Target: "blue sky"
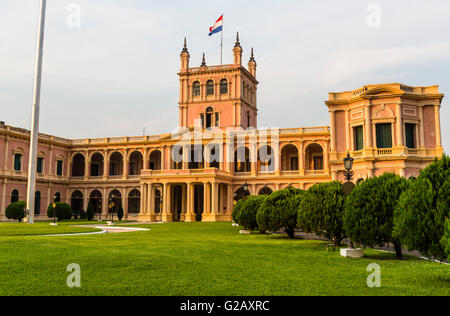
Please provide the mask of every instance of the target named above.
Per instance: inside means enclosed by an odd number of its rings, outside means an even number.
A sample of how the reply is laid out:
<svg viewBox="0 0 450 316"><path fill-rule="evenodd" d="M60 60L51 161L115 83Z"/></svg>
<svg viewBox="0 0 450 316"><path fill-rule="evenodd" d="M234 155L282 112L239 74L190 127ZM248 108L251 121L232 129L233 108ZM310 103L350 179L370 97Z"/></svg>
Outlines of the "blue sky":
<svg viewBox="0 0 450 316"><path fill-rule="evenodd" d="M78 0L48 0L41 116L41 131L63 137L74 138L141 135L145 126L148 135L172 131L178 124L178 86L179 54L186 35L193 67L200 65L202 52L206 53L207 63L211 65L220 63L220 36L208 38L208 29L223 12L224 16L224 63L231 63L235 34L239 30L244 51L244 62L248 61L250 48L254 46L258 69L259 127L295 127L329 125L329 116L324 102L330 92L356 89L365 84L399 82L411 85L440 85L442 92L450 96L450 12L450 1L370 1L358 0L336 1L300 1L230 0L226 1ZM39 0L3 0L0 4L0 119L8 124L29 128ZM450 105L445 97L441 113L443 143L448 153L450 148ZM73 3L81 8L81 27L69 27L67 6ZM373 2L380 8L380 27L370 27L366 21L374 11L368 9Z"/></svg>

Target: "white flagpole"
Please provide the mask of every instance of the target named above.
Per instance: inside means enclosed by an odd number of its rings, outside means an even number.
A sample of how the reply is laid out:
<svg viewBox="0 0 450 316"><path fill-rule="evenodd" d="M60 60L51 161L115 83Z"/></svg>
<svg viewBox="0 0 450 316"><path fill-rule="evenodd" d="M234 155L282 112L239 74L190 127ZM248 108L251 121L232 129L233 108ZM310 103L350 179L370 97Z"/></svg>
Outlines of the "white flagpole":
<svg viewBox="0 0 450 316"><path fill-rule="evenodd" d="M38 35L35 67L34 88L33 95L32 118L32 122L30 140L30 146L29 163L28 174L27 197L28 224L33 224L34 220L35 193L36 171L37 149L39 126L40 101L42 70L43 50L45 23L46 0L41 0L40 5L40 11L38 31Z"/></svg>
<svg viewBox="0 0 450 316"><path fill-rule="evenodd" d="M223 66L223 38L224 28L224 24L223 13L222 16L222 24L221 39L221 66Z"/></svg>

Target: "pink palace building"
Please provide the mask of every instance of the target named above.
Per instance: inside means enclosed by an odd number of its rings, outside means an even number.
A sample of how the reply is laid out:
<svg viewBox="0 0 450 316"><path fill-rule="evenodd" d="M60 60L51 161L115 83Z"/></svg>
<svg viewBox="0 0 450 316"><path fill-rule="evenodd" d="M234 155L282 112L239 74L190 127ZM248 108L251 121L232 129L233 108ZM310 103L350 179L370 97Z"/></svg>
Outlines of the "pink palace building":
<svg viewBox="0 0 450 316"><path fill-rule="evenodd" d="M36 195L34 211L36 220L47 220L47 206L55 200L69 203L76 212L87 209L90 202L100 218L105 218L109 212L116 212L119 205L123 207L125 219L144 221L230 221L234 201L245 195L262 195L291 186L306 189L317 183L335 180L344 181L343 158L349 153L354 159L354 182L390 171L407 178L417 177L421 169L443 154L441 142L440 108L443 97L438 86L414 87L398 83L367 85L352 91L330 93L326 102L330 115L330 126L268 130L257 130L257 66L252 50L247 69L242 64L243 51L238 36L233 51L233 64L220 66L208 66L204 58L200 67L191 67L186 41L180 56L181 65L179 73L179 129L172 133L152 136L82 139L72 140L40 133L38 150ZM30 133L25 129L9 126L0 121L0 220L5 220L5 209L12 202L26 200L27 175ZM114 201L114 207L110 209L110 201Z"/></svg>

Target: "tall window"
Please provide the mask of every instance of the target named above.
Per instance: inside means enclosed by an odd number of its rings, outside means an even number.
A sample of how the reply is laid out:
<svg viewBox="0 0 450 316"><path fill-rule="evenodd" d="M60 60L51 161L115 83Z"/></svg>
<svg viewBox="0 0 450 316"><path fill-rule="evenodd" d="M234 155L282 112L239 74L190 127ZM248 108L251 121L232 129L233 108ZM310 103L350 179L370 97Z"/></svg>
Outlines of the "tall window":
<svg viewBox="0 0 450 316"><path fill-rule="evenodd" d="M392 148L392 133L391 124L389 123L383 123L381 124L376 124L376 129L377 147L380 148Z"/></svg>
<svg viewBox="0 0 450 316"><path fill-rule="evenodd" d="M200 83L197 81L193 83L193 89L192 87L193 92L193 96L200 96Z"/></svg>
<svg viewBox="0 0 450 316"><path fill-rule="evenodd" d="M19 194L18 190L13 190L11 194L11 203L19 202Z"/></svg>
<svg viewBox="0 0 450 316"><path fill-rule="evenodd" d="M17 171L21 171L22 169L22 155L20 154L15 154L14 157L14 170Z"/></svg>
<svg viewBox="0 0 450 316"><path fill-rule="evenodd" d="M219 122L219 113L215 113L215 126L218 127L219 127L220 123Z"/></svg>
<svg viewBox="0 0 450 316"><path fill-rule="evenodd" d="M354 127L354 150L357 151L362 150L364 147L363 130L363 126L356 126L358 127Z"/></svg>
<svg viewBox="0 0 450 316"><path fill-rule="evenodd" d="M63 174L63 161L59 160L57 162L57 176L62 176Z"/></svg>
<svg viewBox="0 0 450 316"><path fill-rule="evenodd" d="M36 172L40 174L44 173L43 172L43 164L44 158L40 157L38 157L37 160Z"/></svg>
<svg viewBox="0 0 450 316"><path fill-rule="evenodd" d="M313 162L313 166L314 170L323 170L323 156L314 156Z"/></svg>
<svg viewBox="0 0 450 316"><path fill-rule="evenodd" d="M250 111L247 111L247 127L250 127L251 120Z"/></svg>
<svg viewBox="0 0 450 316"><path fill-rule="evenodd" d="M38 190L35 194L35 200L34 213L37 215L41 214L40 213L41 195L41 194Z"/></svg>
<svg viewBox="0 0 450 316"><path fill-rule="evenodd" d="M214 95L214 81L212 80L208 80L207 83L207 95Z"/></svg>
<svg viewBox="0 0 450 316"><path fill-rule="evenodd" d="M220 82L220 93L223 94L227 94L228 92L228 83L227 79L222 79Z"/></svg>
<svg viewBox="0 0 450 316"><path fill-rule="evenodd" d="M210 107L209 106L206 110L206 120L205 128L210 128L212 127L213 119L214 109Z"/></svg>
<svg viewBox="0 0 450 316"><path fill-rule="evenodd" d="M406 147L410 148L412 149L416 147L415 144L415 139L414 135L415 129L415 124L411 124L407 123L406 125L405 123L405 133Z"/></svg>

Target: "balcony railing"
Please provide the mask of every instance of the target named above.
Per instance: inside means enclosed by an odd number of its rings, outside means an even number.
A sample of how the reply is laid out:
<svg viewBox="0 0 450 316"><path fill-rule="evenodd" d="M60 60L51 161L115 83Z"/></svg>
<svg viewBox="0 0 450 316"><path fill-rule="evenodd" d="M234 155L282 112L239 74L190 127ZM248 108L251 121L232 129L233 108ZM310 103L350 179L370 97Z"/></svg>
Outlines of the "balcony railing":
<svg viewBox="0 0 450 316"><path fill-rule="evenodd" d="M305 175L310 176L318 176L323 175L325 174L325 170L305 170Z"/></svg>
<svg viewBox="0 0 450 316"><path fill-rule="evenodd" d="M391 149L378 149L377 152L379 156L384 156L391 155L393 154L393 150Z"/></svg>

